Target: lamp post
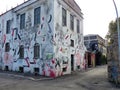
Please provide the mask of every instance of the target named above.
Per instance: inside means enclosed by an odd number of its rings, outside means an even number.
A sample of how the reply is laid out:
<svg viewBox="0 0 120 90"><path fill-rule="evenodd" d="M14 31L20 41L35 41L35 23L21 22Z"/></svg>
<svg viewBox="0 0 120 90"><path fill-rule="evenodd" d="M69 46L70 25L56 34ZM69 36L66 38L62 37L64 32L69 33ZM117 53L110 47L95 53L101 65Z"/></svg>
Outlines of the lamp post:
<svg viewBox="0 0 120 90"><path fill-rule="evenodd" d="M119 66L120 64L120 32L119 21L119 17L117 7L115 1L113 0L114 5L117 17L117 25L118 37L118 54Z"/></svg>

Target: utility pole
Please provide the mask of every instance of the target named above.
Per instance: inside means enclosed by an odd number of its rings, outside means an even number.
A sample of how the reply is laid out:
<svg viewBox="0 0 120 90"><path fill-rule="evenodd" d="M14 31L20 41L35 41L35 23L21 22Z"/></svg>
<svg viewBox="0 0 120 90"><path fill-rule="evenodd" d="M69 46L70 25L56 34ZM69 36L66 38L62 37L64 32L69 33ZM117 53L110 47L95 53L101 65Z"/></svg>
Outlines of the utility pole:
<svg viewBox="0 0 120 90"><path fill-rule="evenodd" d="M119 24L120 26L119 21L119 17L117 7L115 1L113 0L114 5L116 13L117 19L117 25L118 37L118 55L119 65L120 67L120 29Z"/></svg>

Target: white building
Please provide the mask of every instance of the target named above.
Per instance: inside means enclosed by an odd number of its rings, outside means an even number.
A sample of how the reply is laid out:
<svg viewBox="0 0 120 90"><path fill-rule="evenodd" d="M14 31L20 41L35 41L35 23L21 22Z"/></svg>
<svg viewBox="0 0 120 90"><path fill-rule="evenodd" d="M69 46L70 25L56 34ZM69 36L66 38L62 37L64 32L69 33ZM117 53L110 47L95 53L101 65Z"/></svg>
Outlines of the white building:
<svg viewBox="0 0 120 90"><path fill-rule="evenodd" d="M34 73L38 73L38 74L47 76L54 77L60 76L66 74L70 74L72 70L73 71L84 68L84 56L85 50L83 38L83 15L80 8L79 7L74 0L29 0L24 3L12 9L1 15L0 16L0 54L0 66L2 70L7 70L18 71L26 73L27 72Z"/></svg>

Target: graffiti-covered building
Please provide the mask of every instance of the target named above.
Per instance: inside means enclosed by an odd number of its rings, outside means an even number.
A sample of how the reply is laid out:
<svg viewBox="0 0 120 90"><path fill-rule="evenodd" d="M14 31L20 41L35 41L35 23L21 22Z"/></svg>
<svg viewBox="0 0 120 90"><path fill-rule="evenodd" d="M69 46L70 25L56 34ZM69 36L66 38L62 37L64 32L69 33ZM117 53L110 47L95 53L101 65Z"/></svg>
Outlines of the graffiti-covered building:
<svg viewBox="0 0 120 90"><path fill-rule="evenodd" d="M23 72L38 73L38 74L47 76L54 77L60 76L65 74L69 74L73 71L77 70L78 69L83 69L85 65L84 56L85 49L84 45L83 36L83 15L80 8L79 7L74 0L29 0L8 11L1 15L0 16L0 68L3 70L7 70Z"/></svg>

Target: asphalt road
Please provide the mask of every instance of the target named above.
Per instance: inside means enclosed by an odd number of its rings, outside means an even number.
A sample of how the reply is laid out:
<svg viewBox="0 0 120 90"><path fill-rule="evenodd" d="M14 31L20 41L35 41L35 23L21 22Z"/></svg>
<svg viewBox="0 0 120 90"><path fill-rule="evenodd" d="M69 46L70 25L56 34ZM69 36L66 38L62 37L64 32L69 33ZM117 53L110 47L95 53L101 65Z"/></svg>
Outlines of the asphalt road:
<svg viewBox="0 0 120 90"><path fill-rule="evenodd" d="M25 76L21 74L17 74L8 72L0 72L0 90L120 90L120 88L115 87L115 85L114 85L109 82L108 83L107 74L107 66L98 66L100 67L93 68L86 71L81 71L72 73L71 75L67 75L54 79L43 77L36 77L36 78L32 76Z"/></svg>

